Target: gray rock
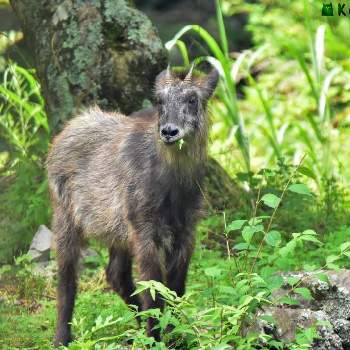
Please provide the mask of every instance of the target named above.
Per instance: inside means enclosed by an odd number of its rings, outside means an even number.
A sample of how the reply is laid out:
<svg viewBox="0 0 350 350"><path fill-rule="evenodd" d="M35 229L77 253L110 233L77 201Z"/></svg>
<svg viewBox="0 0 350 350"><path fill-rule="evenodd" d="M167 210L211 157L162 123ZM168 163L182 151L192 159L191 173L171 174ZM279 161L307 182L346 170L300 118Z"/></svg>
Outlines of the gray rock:
<svg viewBox="0 0 350 350"><path fill-rule="evenodd" d="M79 262L78 268L81 273L87 266L93 267L97 267L98 266L97 259L99 258L99 254L93 249L89 247L88 247L81 250L81 258L79 261Z"/></svg>
<svg viewBox="0 0 350 350"><path fill-rule="evenodd" d="M35 263L34 268L34 272L39 275L48 278L53 278L57 271L57 266L55 261L39 261Z"/></svg>
<svg viewBox="0 0 350 350"><path fill-rule="evenodd" d="M89 247L88 248L82 249L81 254L82 259L84 259L90 257L98 257L99 255L95 250Z"/></svg>
<svg viewBox="0 0 350 350"><path fill-rule="evenodd" d="M264 320L259 320L252 328L253 330L271 335L277 340L281 340L288 343L294 341L297 329L305 329L316 325L319 334L319 338L314 340L311 349L318 350L337 350L350 349L350 270L340 270L338 271L322 271L328 276L329 284L319 280L314 273L310 273L302 272L283 275L283 277L289 277L291 276L301 278L300 287L305 287L309 289L314 299L309 301L302 300L299 295L293 295L296 299L300 300L300 304L291 306L281 305L266 307L259 311L258 316L269 315L274 318L276 324L270 324ZM275 300L285 295L290 294L290 286L286 283L282 288L274 293L273 297Z"/></svg>
<svg viewBox="0 0 350 350"><path fill-rule="evenodd" d="M40 225L38 230L35 234L29 249L28 254L32 257L33 261L48 261L50 258L50 251L52 247L53 241L53 233L44 225Z"/></svg>

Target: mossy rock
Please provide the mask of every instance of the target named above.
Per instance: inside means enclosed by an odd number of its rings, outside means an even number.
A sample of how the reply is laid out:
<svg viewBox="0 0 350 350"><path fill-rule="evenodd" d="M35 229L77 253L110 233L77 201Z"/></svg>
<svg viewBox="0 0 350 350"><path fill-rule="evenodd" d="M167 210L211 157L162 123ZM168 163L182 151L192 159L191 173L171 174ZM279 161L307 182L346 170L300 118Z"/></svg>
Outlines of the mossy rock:
<svg viewBox="0 0 350 350"><path fill-rule="evenodd" d="M147 17L141 12L129 6L127 0L67 0L63 1L55 0L50 1L42 0L11 0L11 4L20 21L27 42L35 58L35 67L41 84L51 128L56 134L66 120L70 119L81 107L96 103L105 109L113 109L127 114L142 107L144 100L151 99L154 78L166 66L167 54L155 28Z"/></svg>

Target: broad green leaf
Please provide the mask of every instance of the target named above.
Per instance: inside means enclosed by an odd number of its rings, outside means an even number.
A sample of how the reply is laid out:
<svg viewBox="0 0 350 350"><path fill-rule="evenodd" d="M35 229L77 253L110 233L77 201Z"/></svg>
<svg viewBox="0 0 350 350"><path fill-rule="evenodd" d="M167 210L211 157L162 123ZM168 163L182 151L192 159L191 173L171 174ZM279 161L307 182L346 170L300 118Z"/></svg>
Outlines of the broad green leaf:
<svg viewBox="0 0 350 350"><path fill-rule="evenodd" d="M303 234L308 235L317 235L317 234L314 230L308 229L304 231L303 230Z"/></svg>
<svg viewBox="0 0 350 350"><path fill-rule="evenodd" d="M284 279L280 276L276 275L278 276L273 276L267 279L267 281L268 289L272 291L276 290L280 288L284 285Z"/></svg>
<svg viewBox="0 0 350 350"><path fill-rule="evenodd" d="M276 324L276 321L272 315L263 315L259 316L259 319L263 320L271 324Z"/></svg>
<svg viewBox="0 0 350 350"><path fill-rule="evenodd" d="M228 233L235 230L240 230L246 222L248 220L234 220L236 221L232 221L226 228L226 232Z"/></svg>
<svg viewBox="0 0 350 350"><path fill-rule="evenodd" d="M222 272L222 269L221 269L217 267L209 267L204 270L205 275L209 276L210 277L214 277L212 278L220 276Z"/></svg>
<svg viewBox="0 0 350 350"><path fill-rule="evenodd" d="M281 240L281 235L278 231L274 230L272 230L268 232L265 239L267 244L274 247L278 245L278 244Z"/></svg>
<svg viewBox="0 0 350 350"><path fill-rule="evenodd" d="M329 284L329 279L327 275L328 274L323 273L319 273L314 276L320 280L320 281L325 282Z"/></svg>
<svg viewBox="0 0 350 350"><path fill-rule="evenodd" d="M279 204L280 202L280 198L273 194L269 193L267 194L266 194L261 198L261 202L262 200L264 204L270 207L275 209Z"/></svg>
<svg viewBox="0 0 350 350"><path fill-rule="evenodd" d="M326 261L327 265L336 261L340 259L341 258L337 255L329 255L331 256L327 256Z"/></svg>
<svg viewBox="0 0 350 350"><path fill-rule="evenodd" d="M236 244L233 248L234 250L238 250L239 251L248 249L249 246L248 243L240 243Z"/></svg>
<svg viewBox="0 0 350 350"><path fill-rule="evenodd" d="M327 267L330 269L337 270L341 269L340 268L338 264L331 263L327 263Z"/></svg>
<svg viewBox="0 0 350 350"><path fill-rule="evenodd" d="M310 264L304 264L303 266L304 270L308 271L306 272L311 272L316 270L319 266L318 265Z"/></svg>
<svg viewBox="0 0 350 350"><path fill-rule="evenodd" d="M287 278L287 282L290 286L294 286L296 284L300 281L300 278L295 276L290 276L288 277Z"/></svg>
<svg viewBox="0 0 350 350"><path fill-rule="evenodd" d="M288 189L289 191L303 195L311 195L311 193L309 189L306 185L302 184L293 184L288 187Z"/></svg>
<svg viewBox="0 0 350 350"><path fill-rule="evenodd" d="M266 215L264 216L258 216L254 218L251 218L248 222L248 224L252 226L252 225L256 225L261 223L264 221L262 220L268 219L271 217Z"/></svg>
<svg viewBox="0 0 350 350"><path fill-rule="evenodd" d="M231 295L235 295L236 297L237 293L237 290L234 288L230 286L226 285L220 285L220 292L223 293Z"/></svg>
<svg viewBox="0 0 350 350"><path fill-rule="evenodd" d="M211 349L216 350L220 350L231 349L231 346L227 344L220 344L216 345Z"/></svg>
<svg viewBox="0 0 350 350"><path fill-rule="evenodd" d="M302 296L304 299L309 300L313 299L313 298L309 289L308 288L300 287L301 288L296 288L294 291Z"/></svg>
<svg viewBox="0 0 350 350"><path fill-rule="evenodd" d="M249 244L253 236L256 232L262 232L263 230L263 226L261 225L258 225L254 226L246 226L243 228L242 235L243 239Z"/></svg>
<svg viewBox="0 0 350 350"><path fill-rule="evenodd" d="M317 180L317 176L315 174L310 168L304 167L299 167L298 170L298 172L310 178L311 178L316 181Z"/></svg>
<svg viewBox="0 0 350 350"><path fill-rule="evenodd" d="M340 250L342 253L348 249L350 248L350 242L346 242L340 245Z"/></svg>
<svg viewBox="0 0 350 350"><path fill-rule="evenodd" d="M310 241L320 245L322 245L322 242L318 240L315 236L311 235L303 235L302 234L301 239L305 241Z"/></svg>
<svg viewBox="0 0 350 350"><path fill-rule="evenodd" d="M285 246L279 249L279 254L283 257L284 257L293 252L296 246L296 242L293 240L289 242L285 245Z"/></svg>
<svg viewBox="0 0 350 350"><path fill-rule="evenodd" d="M244 240L248 243L250 243L251 240L255 232L255 231L252 227L248 226L247 226L243 229L242 234L242 236Z"/></svg>

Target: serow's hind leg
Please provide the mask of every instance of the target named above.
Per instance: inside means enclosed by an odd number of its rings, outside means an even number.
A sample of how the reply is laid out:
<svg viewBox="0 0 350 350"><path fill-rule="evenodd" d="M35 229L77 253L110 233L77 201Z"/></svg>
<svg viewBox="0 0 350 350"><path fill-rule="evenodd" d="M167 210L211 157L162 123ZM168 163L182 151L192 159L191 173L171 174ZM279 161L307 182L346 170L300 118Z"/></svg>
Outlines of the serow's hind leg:
<svg viewBox="0 0 350 350"><path fill-rule="evenodd" d="M54 346L67 345L72 340L70 324L74 307L77 285L77 266L79 258L80 248L80 243L78 233L72 223L65 221L64 225L59 226L57 222L56 226L57 230L54 229L57 239L57 252L58 274L57 301L57 310L58 314Z"/></svg>

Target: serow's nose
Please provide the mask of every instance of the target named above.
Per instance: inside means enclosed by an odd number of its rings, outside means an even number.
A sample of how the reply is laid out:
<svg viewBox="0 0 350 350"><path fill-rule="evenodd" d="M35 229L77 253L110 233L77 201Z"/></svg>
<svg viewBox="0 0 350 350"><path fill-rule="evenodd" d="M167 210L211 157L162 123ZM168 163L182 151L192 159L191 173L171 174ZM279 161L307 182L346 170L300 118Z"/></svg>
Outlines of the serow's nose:
<svg viewBox="0 0 350 350"><path fill-rule="evenodd" d="M171 142L175 140L179 133L179 130L177 126L173 124L169 123L163 126L160 131L161 133L162 138L169 142Z"/></svg>

